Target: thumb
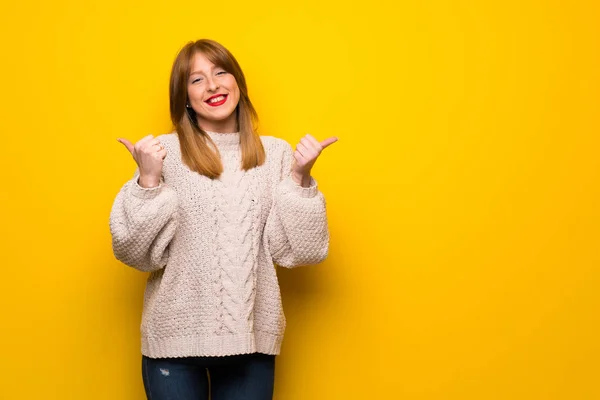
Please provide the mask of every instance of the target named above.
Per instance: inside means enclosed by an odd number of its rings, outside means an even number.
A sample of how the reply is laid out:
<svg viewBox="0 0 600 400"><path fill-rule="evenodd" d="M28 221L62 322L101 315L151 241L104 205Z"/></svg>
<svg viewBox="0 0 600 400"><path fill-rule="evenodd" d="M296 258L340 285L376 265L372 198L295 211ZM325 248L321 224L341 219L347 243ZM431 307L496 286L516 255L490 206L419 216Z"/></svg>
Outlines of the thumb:
<svg viewBox="0 0 600 400"><path fill-rule="evenodd" d="M338 141L338 138L336 137L331 137L327 139L326 139L321 142L320 143L323 149Z"/></svg>
<svg viewBox="0 0 600 400"><path fill-rule="evenodd" d="M118 138L117 141L124 145L133 156L134 146L131 142L126 139L122 138Z"/></svg>

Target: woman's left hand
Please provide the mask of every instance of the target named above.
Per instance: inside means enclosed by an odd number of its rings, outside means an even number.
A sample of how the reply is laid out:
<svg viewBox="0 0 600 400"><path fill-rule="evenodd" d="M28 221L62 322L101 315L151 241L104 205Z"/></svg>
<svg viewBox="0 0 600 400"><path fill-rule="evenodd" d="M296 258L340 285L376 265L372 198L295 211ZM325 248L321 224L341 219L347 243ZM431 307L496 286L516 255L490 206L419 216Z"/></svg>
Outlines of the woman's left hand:
<svg viewBox="0 0 600 400"><path fill-rule="evenodd" d="M311 180L311 170L322 151L339 139L335 137L331 137L320 142L308 133L306 136L302 138L296 147L294 154L294 163L292 169L292 177L296 183L304 187L309 187Z"/></svg>

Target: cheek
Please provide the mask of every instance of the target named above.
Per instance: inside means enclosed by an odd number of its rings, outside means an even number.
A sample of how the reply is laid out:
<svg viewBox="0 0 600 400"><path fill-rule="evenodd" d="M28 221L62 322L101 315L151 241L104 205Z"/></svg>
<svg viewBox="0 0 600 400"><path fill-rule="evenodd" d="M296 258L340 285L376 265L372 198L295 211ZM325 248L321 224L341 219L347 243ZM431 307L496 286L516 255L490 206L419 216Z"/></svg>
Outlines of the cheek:
<svg viewBox="0 0 600 400"><path fill-rule="evenodd" d="M188 89L188 98L191 100L201 100L202 98L203 92L200 88L196 87L191 87L189 88Z"/></svg>
<svg viewBox="0 0 600 400"><path fill-rule="evenodd" d="M238 88L237 86L233 88L231 92L233 95L236 103L238 103L240 98L240 93Z"/></svg>
<svg viewBox="0 0 600 400"><path fill-rule="evenodd" d="M235 92L239 93L239 88L235 79L236 78L230 77L229 78L226 83L226 85L230 92Z"/></svg>

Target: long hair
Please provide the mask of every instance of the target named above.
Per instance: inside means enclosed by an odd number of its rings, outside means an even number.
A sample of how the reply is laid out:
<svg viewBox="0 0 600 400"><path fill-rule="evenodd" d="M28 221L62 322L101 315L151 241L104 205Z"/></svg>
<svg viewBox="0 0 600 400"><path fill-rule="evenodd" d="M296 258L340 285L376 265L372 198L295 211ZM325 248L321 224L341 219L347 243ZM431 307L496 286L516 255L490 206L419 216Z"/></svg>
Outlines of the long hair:
<svg viewBox="0 0 600 400"><path fill-rule="evenodd" d="M214 150L209 146L210 136L199 127L194 109L186 107L188 100L187 86L194 56L198 53L202 54L210 61L217 66L232 74L236 80L240 93L239 101L235 110L238 130L240 134L240 143L242 155L242 169L247 170L262 165L265 160L265 151L259 136L255 129L255 125L258 120L257 114L248 96L248 91L244 75L236 59L227 49L217 42L205 39L194 42L190 42L183 47L177 56L172 67L170 82L170 115L179 139L183 162L192 170L212 179L218 178L223 171L223 167L218 149Z"/></svg>

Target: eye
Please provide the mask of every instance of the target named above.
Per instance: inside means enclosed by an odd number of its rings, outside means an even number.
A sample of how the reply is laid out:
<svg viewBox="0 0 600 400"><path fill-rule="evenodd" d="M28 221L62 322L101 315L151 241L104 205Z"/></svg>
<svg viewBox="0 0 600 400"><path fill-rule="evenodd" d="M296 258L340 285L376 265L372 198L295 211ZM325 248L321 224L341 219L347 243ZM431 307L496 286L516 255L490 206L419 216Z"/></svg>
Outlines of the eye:
<svg viewBox="0 0 600 400"><path fill-rule="evenodd" d="M202 81L202 77L201 79L200 77L195 79L190 83L194 84L198 82Z"/></svg>
<svg viewBox="0 0 600 400"><path fill-rule="evenodd" d="M225 71L220 71L216 74L219 75L227 74L227 72Z"/></svg>

